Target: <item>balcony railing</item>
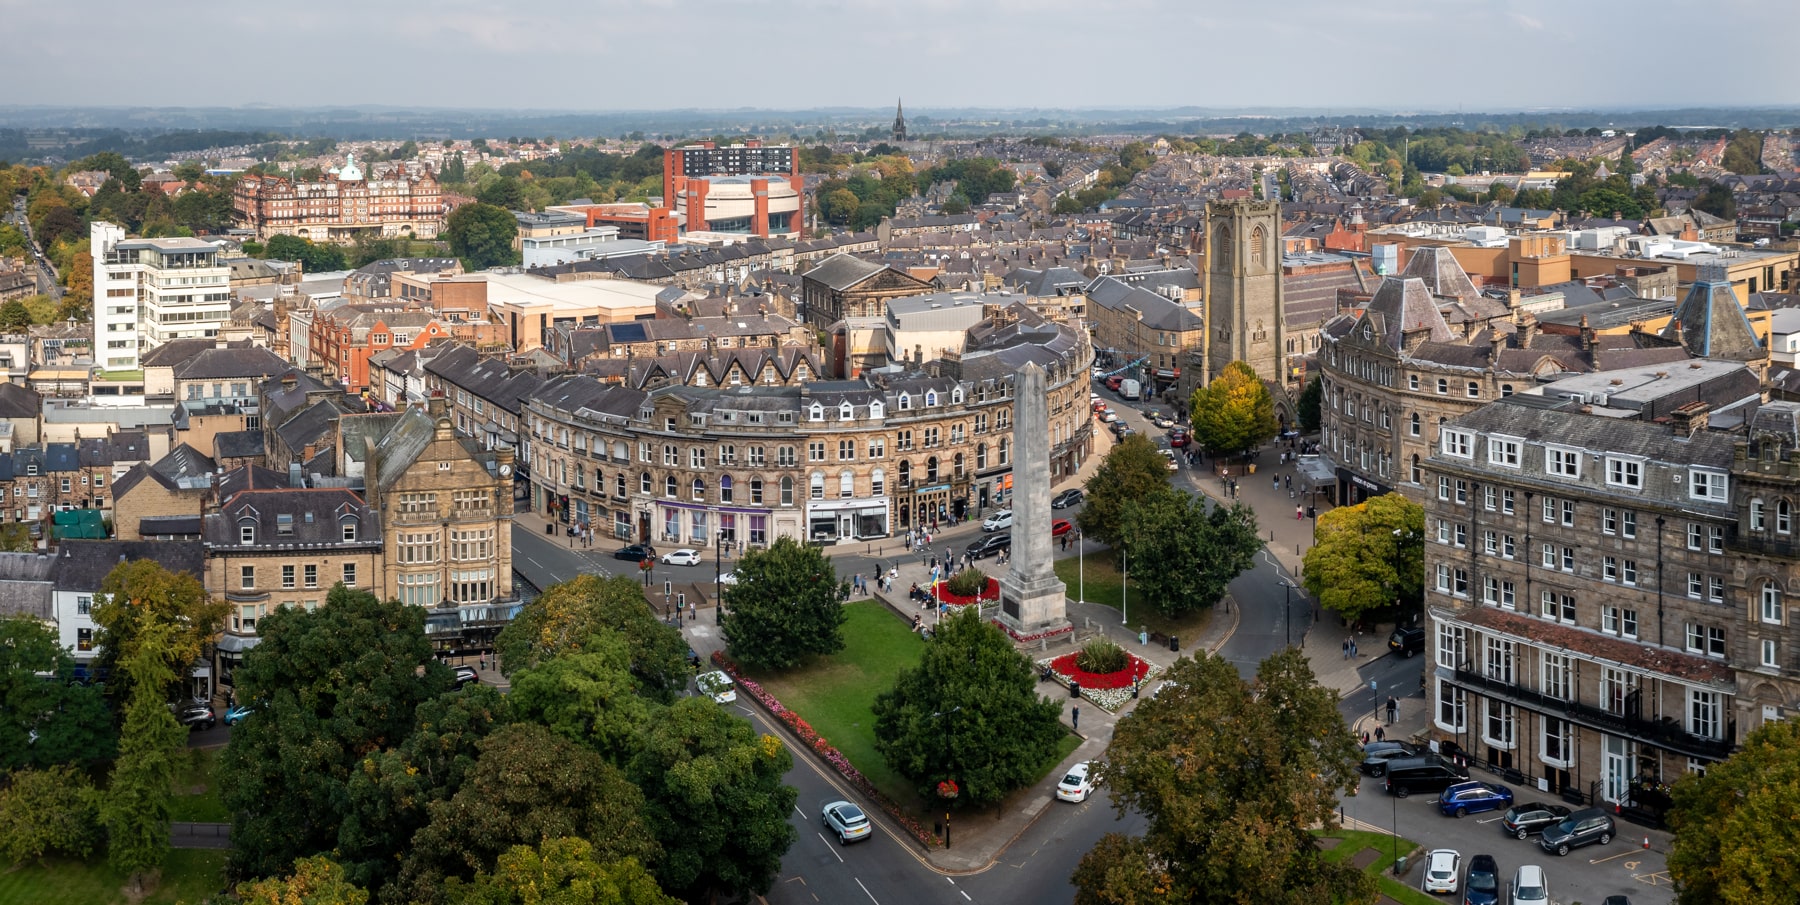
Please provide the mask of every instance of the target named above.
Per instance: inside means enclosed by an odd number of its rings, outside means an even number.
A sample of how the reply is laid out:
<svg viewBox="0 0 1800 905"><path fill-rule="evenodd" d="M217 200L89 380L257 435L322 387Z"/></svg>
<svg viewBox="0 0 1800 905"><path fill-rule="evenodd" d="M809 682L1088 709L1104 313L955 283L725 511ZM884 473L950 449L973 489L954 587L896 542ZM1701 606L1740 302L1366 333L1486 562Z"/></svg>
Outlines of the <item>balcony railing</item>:
<svg viewBox="0 0 1800 905"><path fill-rule="evenodd" d="M1735 720L1726 724L1724 737L1718 740L1691 734L1675 718L1646 719L1636 714L1639 692L1633 691L1626 706L1630 713L1620 714L1575 701L1559 699L1519 685L1490 677L1467 667L1454 670L1455 679L1458 684L1536 711L1558 715L1587 727L1622 736L1691 756L1713 760L1723 759L1731 753L1735 736Z"/></svg>

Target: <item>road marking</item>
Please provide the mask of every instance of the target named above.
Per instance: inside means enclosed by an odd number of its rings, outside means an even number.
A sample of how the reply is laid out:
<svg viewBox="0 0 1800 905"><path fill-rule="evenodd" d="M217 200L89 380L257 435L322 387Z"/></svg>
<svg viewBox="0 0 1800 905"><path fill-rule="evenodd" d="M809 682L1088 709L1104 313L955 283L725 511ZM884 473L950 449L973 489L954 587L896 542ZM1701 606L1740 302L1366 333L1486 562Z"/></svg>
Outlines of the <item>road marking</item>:
<svg viewBox="0 0 1800 905"><path fill-rule="evenodd" d="M1624 863L1624 867L1628 870L1635 871L1639 866L1641 862L1637 861L1628 861Z"/></svg>
<svg viewBox="0 0 1800 905"><path fill-rule="evenodd" d="M973 901L971 896L965 891L959 890L964 897L968 901Z"/></svg>
<svg viewBox="0 0 1800 905"><path fill-rule="evenodd" d="M804 811L796 804L795 807L796 813L800 816L802 820L808 819Z"/></svg>
<svg viewBox="0 0 1800 905"><path fill-rule="evenodd" d="M879 905L878 901L867 889L861 882L859 878L855 878L858 884L868 896L872 902L874 902Z"/></svg>
<svg viewBox="0 0 1800 905"><path fill-rule="evenodd" d="M1486 825L1494 822L1498 820L1504 819L1504 813L1487 819L1475 821L1478 825Z"/></svg>
<svg viewBox="0 0 1800 905"><path fill-rule="evenodd" d="M1619 858L1626 857L1634 853L1630 851L1626 851L1602 858L1592 859L1588 860L1590 864L1599 864L1614 860Z"/></svg>
<svg viewBox="0 0 1800 905"><path fill-rule="evenodd" d="M955 882L953 878L947 876L943 878L950 884L954 886Z"/></svg>
<svg viewBox="0 0 1800 905"><path fill-rule="evenodd" d="M843 864L844 860L841 855L837 852L835 848L830 848L830 842L820 833L816 833L823 843L824 843L828 846L828 850Z"/></svg>
<svg viewBox="0 0 1800 905"><path fill-rule="evenodd" d="M1672 879L1667 871L1655 871L1647 874L1639 875L1633 875L1633 878L1638 881L1654 887L1659 887L1665 885L1672 885Z"/></svg>

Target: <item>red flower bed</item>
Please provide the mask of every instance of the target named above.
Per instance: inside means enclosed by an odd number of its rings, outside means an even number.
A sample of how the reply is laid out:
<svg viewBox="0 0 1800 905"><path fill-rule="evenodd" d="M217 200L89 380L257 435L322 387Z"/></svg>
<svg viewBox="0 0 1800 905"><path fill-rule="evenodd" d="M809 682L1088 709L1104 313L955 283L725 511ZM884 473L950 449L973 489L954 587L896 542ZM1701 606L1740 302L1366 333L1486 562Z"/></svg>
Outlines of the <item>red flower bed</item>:
<svg viewBox="0 0 1800 905"><path fill-rule="evenodd" d="M1129 654L1129 665L1125 670L1103 674L1091 673L1079 668L1077 664L1077 653L1070 653L1052 660L1051 667L1056 673L1065 676L1085 689L1114 689L1128 687L1143 679L1149 670L1149 663Z"/></svg>
<svg viewBox="0 0 1800 905"><path fill-rule="evenodd" d="M936 598L943 603L954 606L964 606L977 603L979 601L994 601L999 599L1000 595L999 581L991 576L987 581L986 588L977 596L969 596L950 593L947 589L947 581L939 581L936 585Z"/></svg>

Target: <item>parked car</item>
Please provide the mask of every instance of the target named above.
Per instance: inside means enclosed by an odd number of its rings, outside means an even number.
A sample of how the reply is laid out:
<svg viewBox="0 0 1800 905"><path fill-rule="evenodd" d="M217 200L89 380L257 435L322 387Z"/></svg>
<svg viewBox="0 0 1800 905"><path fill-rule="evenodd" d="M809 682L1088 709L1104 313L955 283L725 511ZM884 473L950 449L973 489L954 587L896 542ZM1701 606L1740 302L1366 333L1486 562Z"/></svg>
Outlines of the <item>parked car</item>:
<svg viewBox="0 0 1800 905"><path fill-rule="evenodd" d="M1533 834L1541 832L1548 827L1560 822L1571 814L1570 809L1564 806L1539 802L1533 802L1514 806L1507 811L1500 824L1503 833L1522 840Z"/></svg>
<svg viewBox="0 0 1800 905"><path fill-rule="evenodd" d="M1624 895L1614 895L1606 897L1600 905L1631 905L1629 897Z"/></svg>
<svg viewBox="0 0 1800 905"><path fill-rule="evenodd" d="M1174 424L1173 420L1159 412L1152 411L1148 416L1150 421L1155 427L1163 429L1171 428Z"/></svg>
<svg viewBox="0 0 1800 905"><path fill-rule="evenodd" d="M1453 785L1445 789L1438 802L1440 812L1446 816L1462 817L1468 814L1511 807L1514 800L1514 791L1503 785L1480 782L1466 782Z"/></svg>
<svg viewBox="0 0 1800 905"><path fill-rule="evenodd" d="M1124 379L1121 375L1113 375L1108 377L1104 380L1104 384L1108 390L1116 392Z"/></svg>
<svg viewBox="0 0 1800 905"><path fill-rule="evenodd" d="M853 841L870 838L872 834L872 826L866 814L856 805L848 801L840 800L825 805L822 811L822 822L825 828L836 835L840 845L846 845Z"/></svg>
<svg viewBox="0 0 1800 905"><path fill-rule="evenodd" d="M1053 539L1058 538L1070 533L1073 529L1073 523L1066 519L1058 519L1053 521L1051 531Z"/></svg>
<svg viewBox="0 0 1800 905"><path fill-rule="evenodd" d="M1436 755L1427 754L1409 758L1395 758L1388 761L1384 786L1390 794L1403 798L1416 791L1441 791L1454 784L1468 780L1467 771Z"/></svg>
<svg viewBox="0 0 1800 905"><path fill-rule="evenodd" d="M1158 450L1164 457L1169 471L1179 471L1179 464L1176 455L1172 450L1166 449Z"/></svg>
<svg viewBox="0 0 1800 905"><path fill-rule="evenodd" d="M968 546L965 551L972 559L980 559L997 554L1010 547L1010 533L993 533L980 538Z"/></svg>
<svg viewBox="0 0 1800 905"><path fill-rule="evenodd" d="M735 684L729 676L719 669L699 675L696 679L696 684L700 692L708 696L718 703L723 704L733 703L736 699L735 690Z"/></svg>
<svg viewBox="0 0 1800 905"><path fill-rule="evenodd" d="M1012 527L1013 521L1013 512L1009 509L1001 509L991 515L983 521L981 527L984 532L991 532Z"/></svg>
<svg viewBox="0 0 1800 905"><path fill-rule="evenodd" d="M213 729L217 723L217 718L210 705L203 702L189 702L178 707L176 711L177 721L189 729Z"/></svg>
<svg viewBox="0 0 1800 905"><path fill-rule="evenodd" d="M1171 447L1179 449L1190 445L1191 441L1191 435L1184 429L1178 428L1169 432L1168 436Z"/></svg>
<svg viewBox="0 0 1800 905"><path fill-rule="evenodd" d="M240 703L229 706L224 714L223 721L228 727L237 725L254 712L254 708L247 704Z"/></svg>
<svg viewBox="0 0 1800 905"><path fill-rule="evenodd" d="M1375 741L1363 747L1364 758L1358 769L1366 775L1379 778L1385 775L1388 762L1395 759L1416 757L1422 754L1421 750L1410 744L1398 741Z"/></svg>
<svg viewBox="0 0 1800 905"><path fill-rule="evenodd" d="M1425 630L1420 626L1398 627L1389 637L1388 644L1390 650L1408 658L1417 653L1422 653L1425 648Z"/></svg>
<svg viewBox="0 0 1800 905"><path fill-rule="evenodd" d="M455 684L459 689L468 685L480 682L479 674L475 668L465 665L458 665L453 668Z"/></svg>
<svg viewBox="0 0 1800 905"><path fill-rule="evenodd" d="M1077 488L1071 488L1060 493L1052 499L1051 504L1053 509L1069 508L1078 505L1083 502L1085 495L1084 490Z"/></svg>
<svg viewBox="0 0 1800 905"><path fill-rule="evenodd" d="M1510 905L1547 905L1550 901L1547 879L1542 868L1536 865L1523 865L1516 870L1509 887L1510 897Z"/></svg>
<svg viewBox="0 0 1800 905"><path fill-rule="evenodd" d="M1469 857L1463 885L1464 896L1463 905L1499 905L1499 884L1497 863L1491 855L1481 854Z"/></svg>
<svg viewBox="0 0 1800 905"><path fill-rule="evenodd" d="M1461 857L1458 851L1450 849L1436 849L1427 853L1425 866L1421 879L1421 888L1425 893L1440 894L1455 894L1459 887L1461 871Z"/></svg>
<svg viewBox="0 0 1800 905"><path fill-rule="evenodd" d="M1611 841L1616 832L1616 827L1612 816L1598 808L1587 808L1573 813L1561 821L1544 829L1540 841L1540 847L1547 852L1552 852L1560 856L1566 855L1571 849L1595 843L1603 845Z"/></svg>
<svg viewBox="0 0 1800 905"><path fill-rule="evenodd" d="M1088 761L1074 765L1057 786L1056 796L1058 800L1080 803L1086 800L1092 792L1091 765Z"/></svg>
<svg viewBox="0 0 1800 905"><path fill-rule="evenodd" d="M1103 423L1114 424L1119 423L1118 415L1110 409L1103 409L1097 414Z"/></svg>
<svg viewBox="0 0 1800 905"><path fill-rule="evenodd" d="M646 560L653 560L656 554L652 546L644 544L634 544L615 551L613 555L615 559L639 562Z"/></svg>
<svg viewBox="0 0 1800 905"><path fill-rule="evenodd" d="M696 550L689 548L681 548L662 555L660 561L665 564L676 565L697 565L701 560L701 554Z"/></svg>

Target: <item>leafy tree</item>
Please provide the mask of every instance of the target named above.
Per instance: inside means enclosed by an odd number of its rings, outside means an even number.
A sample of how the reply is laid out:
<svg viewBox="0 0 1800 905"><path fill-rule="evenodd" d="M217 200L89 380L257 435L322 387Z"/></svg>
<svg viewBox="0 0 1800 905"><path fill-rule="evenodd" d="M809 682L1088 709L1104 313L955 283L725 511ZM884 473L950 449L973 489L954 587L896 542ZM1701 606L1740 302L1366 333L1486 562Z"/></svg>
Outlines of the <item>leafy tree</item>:
<svg viewBox="0 0 1800 905"><path fill-rule="evenodd" d="M10 224L0 224L0 256L9 256L22 257L28 254L30 244L21 230Z"/></svg>
<svg viewBox="0 0 1800 905"><path fill-rule="evenodd" d="M644 797L625 776L595 753L540 726L513 723L479 743L480 756L462 787L449 800L430 803L431 822L415 836L404 855L400 886L409 902L440 902L445 877L473 877L477 871L491 870L499 856L516 845L531 845L547 838L578 837L593 843L599 859L635 858L652 863L659 853L643 822ZM742 828L722 827L722 832L736 832Z"/></svg>
<svg viewBox="0 0 1800 905"><path fill-rule="evenodd" d="M1084 536L1091 537L1116 548L1124 536L1123 511L1128 504L1143 501L1169 489L1169 473L1166 460L1148 438L1133 434L1112 448L1086 485L1087 502L1075 518Z"/></svg>
<svg viewBox="0 0 1800 905"><path fill-rule="evenodd" d="M855 214L859 201L856 195L847 188L837 188L821 197L820 212L828 222L839 225L847 224Z"/></svg>
<svg viewBox="0 0 1800 905"><path fill-rule="evenodd" d="M998 803L1009 793L1036 781L1055 758L1057 744L1064 732L1059 722L1061 704L1041 698L1033 667L999 628L983 621L973 607L942 622L917 667L901 672L893 688L878 695L874 707L876 747L890 766L927 796L939 781L954 780L963 790L956 804L979 807Z"/></svg>
<svg viewBox="0 0 1800 905"><path fill-rule="evenodd" d="M66 649L61 647L54 630L30 616L0 617L0 771L29 766L48 767L59 764L90 766L113 759L117 742L113 721L98 687L75 685L69 680L74 664Z"/></svg>
<svg viewBox="0 0 1800 905"><path fill-rule="evenodd" d="M1249 365L1241 361L1233 361L1226 366L1218 377L1205 386L1195 390L1190 401L1190 411L1196 439L1211 453L1223 455L1247 454L1264 442L1274 437L1278 430L1273 401L1267 388Z"/></svg>
<svg viewBox="0 0 1800 905"><path fill-rule="evenodd" d="M99 629L96 639L99 652L96 662L104 668L129 661L144 641L145 632L153 625L165 626L168 632L158 634L156 643L169 645L168 656L178 667L167 672L165 685L155 691L165 703L182 697L185 667L199 659L204 645L222 628L226 605L208 595L195 574L171 572L153 560L136 560L122 563L109 572L93 602L92 615ZM140 673L115 670L107 690L116 699L127 694Z"/></svg>
<svg viewBox="0 0 1800 905"><path fill-rule="evenodd" d="M369 899L368 891L357 886L348 879L344 868L326 856L321 855L296 860L291 875L240 884L236 890L238 898L245 905L365 905Z"/></svg>
<svg viewBox="0 0 1800 905"><path fill-rule="evenodd" d="M1762 173L1761 159L1763 139L1761 133L1747 129L1741 129L1733 133L1721 160L1722 167L1730 172L1741 175L1754 175Z"/></svg>
<svg viewBox="0 0 1800 905"><path fill-rule="evenodd" d="M611 633L589 635L581 648L543 662L514 675L510 699L520 719L546 727L571 740L585 745L617 765L628 759L642 730L654 720L651 702L638 694L628 667L630 654L623 635Z"/></svg>
<svg viewBox="0 0 1800 905"><path fill-rule="evenodd" d="M266 256L277 260L294 261L301 263L305 271L311 273L345 269L346 259L343 249L333 245L318 245L308 239L289 235L278 235L270 237L265 249Z"/></svg>
<svg viewBox="0 0 1800 905"><path fill-rule="evenodd" d="M466 270L477 271L518 262L518 254L510 246L517 233L517 224L508 209L484 203L473 203L457 208L446 220L444 236L453 254L462 259Z"/></svg>
<svg viewBox="0 0 1800 905"><path fill-rule="evenodd" d="M280 609L258 622L260 645L248 652L234 677L239 700L255 702L257 716L237 726L221 759L221 798L233 815L234 848L227 867L239 878L277 875L296 859L331 850L336 844L350 775L360 769L367 753L401 742L414 728L419 705L451 688L451 670L435 659L424 633L423 610L334 585L320 610Z"/></svg>
<svg viewBox="0 0 1800 905"><path fill-rule="evenodd" d="M1173 618L1213 606L1222 598L1230 581L1254 565L1254 553L1262 548L1254 512L1244 506L1210 506L1203 497L1169 490L1125 507L1122 531L1134 586L1164 614Z"/></svg>
<svg viewBox="0 0 1800 905"><path fill-rule="evenodd" d="M11 299L0 305L0 330L17 331L27 327L32 323L31 313L22 300L17 298Z"/></svg>
<svg viewBox="0 0 1800 905"><path fill-rule="evenodd" d="M1315 543L1304 556L1304 586L1324 607L1351 621L1398 601L1416 606L1422 601L1424 521L1423 509L1397 493L1387 493L1353 506L1334 509L1317 518Z"/></svg>
<svg viewBox="0 0 1800 905"><path fill-rule="evenodd" d="M967 213L970 207L970 201L959 192L950 196L943 205L943 213L950 215L955 215Z"/></svg>
<svg viewBox="0 0 1800 905"><path fill-rule="evenodd" d="M819 549L782 536L766 549L747 552L736 567L737 584L726 594L730 607L723 617L721 630L731 656L754 668L776 670L792 668L814 655L828 655L843 648L841 627L847 617L840 603L848 597L848 584L837 577L835 568Z"/></svg>
<svg viewBox="0 0 1800 905"><path fill-rule="evenodd" d="M1701 195L1692 202L1694 208L1727 220L1736 220L1736 199L1728 186L1710 180L1706 182Z"/></svg>
<svg viewBox="0 0 1800 905"><path fill-rule="evenodd" d="M1168 673L1169 683L1157 697L1140 703L1131 719L1119 721L1100 770L1118 813L1135 812L1146 815L1150 826L1141 838L1110 834L1081 861L1073 876L1079 904L1120 902L1267 903L1278 905L1373 901L1376 881L1349 863L1327 860L1312 827L1333 827L1340 793L1356 788L1359 752L1338 711L1336 692L1319 686L1301 651L1290 647L1263 661L1253 682L1243 680L1234 665L1215 655L1179 660Z"/></svg>
<svg viewBox="0 0 1800 905"><path fill-rule="evenodd" d="M687 697L662 712L643 734L627 772L644 794L644 820L663 849L662 859L651 863L663 887L693 901L718 891L732 896L765 895L770 889L782 858L798 835L787 821L799 793L782 781L793 762L788 750L773 736L757 735L749 724L703 697Z"/></svg>
<svg viewBox="0 0 1800 905"><path fill-rule="evenodd" d="M21 770L6 777L7 787L0 791L0 856L15 864L30 859L42 863L46 854L55 853L86 859L101 842L99 811L100 796L85 773L68 766L54 766L41 770Z"/></svg>
<svg viewBox="0 0 1800 905"><path fill-rule="evenodd" d="M492 873L481 872L467 885L454 878L448 881L444 898L449 905L680 905L680 901L663 893L653 876L634 858L603 862L595 858L592 845L579 837L545 838L537 847L518 845L501 854Z"/></svg>
<svg viewBox="0 0 1800 905"><path fill-rule="evenodd" d="M1786 900L1800 884L1800 861L1793 856L1800 847L1800 824L1793 819L1795 802L1800 799L1800 722L1767 720L1745 738L1742 748L1726 761L1710 766L1704 774L1688 773L1675 784L1669 820L1675 835L1666 859L1681 905L1745 905Z"/></svg>
<svg viewBox="0 0 1800 905"><path fill-rule="evenodd" d="M128 886L140 890L152 883L170 848L170 810L178 761L186 752L186 731L168 707L166 689L179 681L180 673L193 659L182 655L176 636L178 629L171 619L148 619L139 628L132 645L125 648L119 664L131 681L120 742L120 749L101 808L101 818L108 832L108 863L129 875Z"/></svg>
<svg viewBox="0 0 1800 905"><path fill-rule="evenodd" d="M629 576L604 577L585 575L550 587L516 616L499 635L495 645L505 672L509 675L569 653L580 652L594 636L617 634L624 638L638 692L667 704L684 687L690 672L686 663L686 644L679 630L659 621L645 603L642 583Z"/></svg>
<svg viewBox="0 0 1800 905"><path fill-rule="evenodd" d="M1321 426L1322 390L1321 376L1315 375L1307 384L1299 397L1297 414L1301 431L1308 434L1318 432Z"/></svg>
<svg viewBox="0 0 1800 905"><path fill-rule="evenodd" d="M491 181L481 189L477 196L480 203L501 208L508 211L519 210L525 207L523 188L518 178L502 177Z"/></svg>

